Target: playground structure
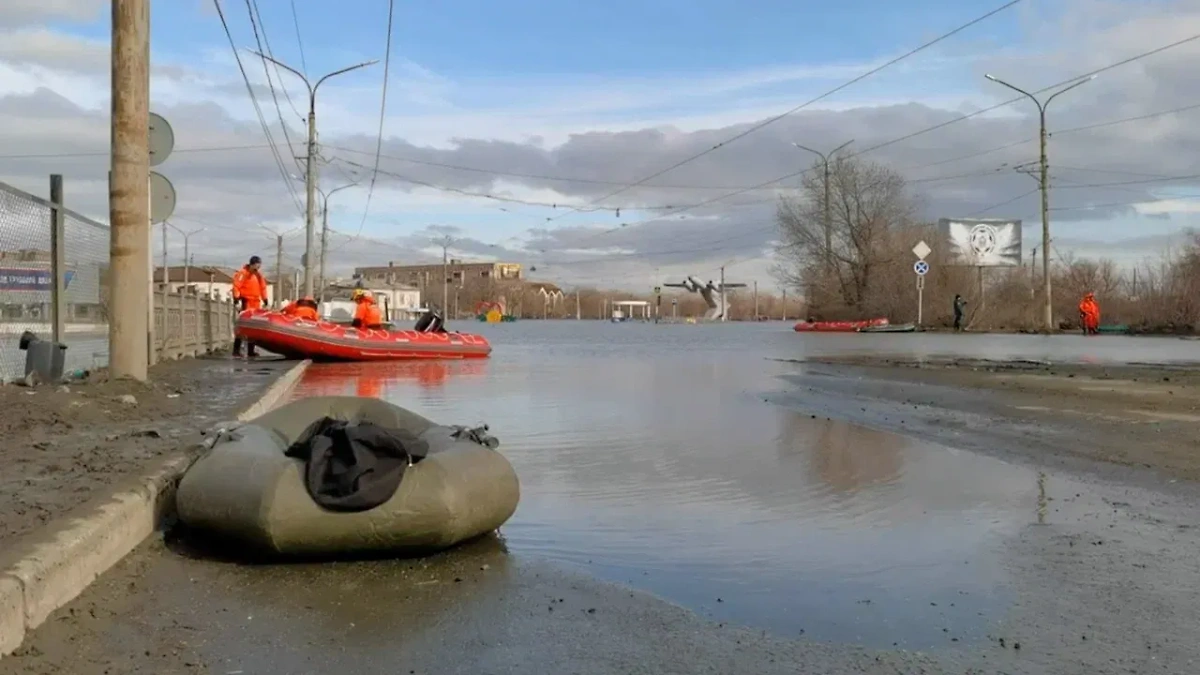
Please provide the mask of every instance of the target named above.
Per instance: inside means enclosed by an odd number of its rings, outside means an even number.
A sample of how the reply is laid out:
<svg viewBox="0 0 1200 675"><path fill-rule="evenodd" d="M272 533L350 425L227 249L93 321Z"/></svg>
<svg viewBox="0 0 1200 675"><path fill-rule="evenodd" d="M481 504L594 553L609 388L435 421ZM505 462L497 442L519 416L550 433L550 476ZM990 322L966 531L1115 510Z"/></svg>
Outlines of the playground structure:
<svg viewBox="0 0 1200 675"><path fill-rule="evenodd" d="M675 283L665 283L664 286L676 288L682 288L690 292L699 293L709 308L703 318L708 321L728 321L728 301L726 295L726 290L747 287L744 283L715 282L710 280L706 283L701 282L696 276L688 275L683 282Z"/></svg>
<svg viewBox="0 0 1200 675"><path fill-rule="evenodd" d="M515 318L507 313L505 301L502 299L496 302L483 301L477 304L475 308L475 314L479 321L490 323L509 322L515 321Z"/></svg>

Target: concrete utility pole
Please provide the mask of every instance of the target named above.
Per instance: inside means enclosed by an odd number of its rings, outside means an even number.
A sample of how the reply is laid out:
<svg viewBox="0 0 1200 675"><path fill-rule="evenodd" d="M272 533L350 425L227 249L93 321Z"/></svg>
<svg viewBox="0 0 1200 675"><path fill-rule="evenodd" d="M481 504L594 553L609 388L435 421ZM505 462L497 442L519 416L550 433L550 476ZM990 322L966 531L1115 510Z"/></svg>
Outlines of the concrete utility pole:
<svg viewBox="0 0 1200 675"><path fill-rule="evenodd" d="M111 118L109 202L110 208L110 258L108 299L109 307L109 369L114 377L145 381L148 376L149 352L147 342L149 327L149 298L146 290L151 282L149 266L150 250L149 174L150 170L149 118L150 22L148 0L112 0L111 73Z"/></svg>
<svg viewBox="0 0 1200 675"><path fill-rule="evenodd" d="M272 302L271 304L274 309L280 308L280 299L282 282L283 250L284 235L278 234L276 237L276 270L274 284L274 291L271 298Z"/></svg>
<svg viewBox="0 0 1200 675"><path fill-rule="evenodd" d="M448 293L449 281L448 258L448 248L453 244L453 239L448 235L436 240L435 238L434 243L441 246L443 250L443 296L442 311L445 319L449 319L448 312Z"/></svg>
<svg viewBox="0 0 1200 675"><path fill-rule="evenodd" d="M161 282L163 286L163 293L168 292L169 279L168 268L168 223L164 220L162 224L162 240L161 263L162 269Z"/></svg>
<svg viewBox="0 0 1200 675"><path fill-rule="evenodd" d="M725 286L725 267L723 264L720 268L720 293L722 312L721 321L723 322L727 321L729 312L727 302Z"/></svg>
<svg viewBox="0 0 1200 675"><path fill-rule="evenodd" d="M325 287L326 273L326 253L327 249L329 228L328 227L328 206L329 198L337 192L357 185L357 183L352 183L335 188L327 193L318 189L322 196L322 226L320 242L320 247L319 268L317 280L318 293L323 293Z"/></svg>
<svg viewBox="0 0 1200 675"><path fill-rule="evenodd" d="M309 109L307 119L308 128L305 177L306 187L306 241L304 265L304 296L313 297L313 256L315 244L315 204L316 182L315 166L316 154L316 124L315 103L317 91L321 84L332 77L375 64L379 60L371 60L328 73L320 78L313 85L303 73L273 58L252 50L248 50L253 54L287 70L301 79L307 87L309 94Z"/></svg>
<svg viewBox="0 0 1200 675"><path fill-rule="evenodd" d="M758 292L758 285L756 280L753 283L754 311L754 315L753 320L757 322L759 315Z"/></svg>
<svg viewBox="0 0 1200 675"><path fill-rule="evenodd" d="M1055 97L1090 81L1097 76L1093 75L1070 84L1051 94L1044 102L1040 101L1032 94L989 74L984 74L987 79L1018 92L1033 101L1038 108L1040 129L1039 137L1040 147L1039 167L1040 173L1039 186L1041 193L1043 279L1045 295L1044 300L1044 321L1046 330L1053 330L1053 313L1050 271L1049 191L1048 164L1047 150L1048 136L1046 121L1046 108Z"/></svg>
<svg viewBox="0 0 1200 675"><path fill-rule="evenodd" d="M832 267L832 221L831 198L831 170L829 162L829 158L853 142L852 138L836 148L827 154L793 142L793 147L813 153L821 158L823 169L823 188L824 192L823 215L824 241L824 261L827 268Z"/></svg>

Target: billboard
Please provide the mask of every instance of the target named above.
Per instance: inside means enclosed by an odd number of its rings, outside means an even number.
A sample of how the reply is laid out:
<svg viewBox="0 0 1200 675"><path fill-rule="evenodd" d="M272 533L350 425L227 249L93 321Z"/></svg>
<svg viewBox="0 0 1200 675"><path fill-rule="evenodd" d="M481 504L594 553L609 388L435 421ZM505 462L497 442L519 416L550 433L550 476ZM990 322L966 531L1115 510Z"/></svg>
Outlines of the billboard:
<svg viewBox="0 0 1200 675"><path fill-rule="evenodd" d="M942 218L938 223L942 238L946 245L947 264L981 267L1020 266L1022 258L1022 220L984 219L952 219Z"/></svg>
<svg viewBox="0 0 1200 675"><path fill-rule="evenodd" d="M50 291L52 287L52 275L50 269L24 268L0 268L0 291ZM71 281L74 276L74 270L64 271L65 287L69 289Z"/></svg>

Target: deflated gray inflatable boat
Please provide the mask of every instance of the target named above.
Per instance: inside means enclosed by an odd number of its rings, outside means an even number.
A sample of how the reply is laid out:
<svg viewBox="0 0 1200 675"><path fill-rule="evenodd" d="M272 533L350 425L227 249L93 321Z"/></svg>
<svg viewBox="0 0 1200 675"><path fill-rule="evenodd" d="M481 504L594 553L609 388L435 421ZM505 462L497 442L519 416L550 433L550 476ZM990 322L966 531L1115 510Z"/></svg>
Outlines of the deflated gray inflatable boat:
<svg viewBox="0 0 1200 675"><path fill-rule="evenodd" d="M176 498L179 518L185 525L251 546L262 554L317 555L364 553L423 554L443 549L499 528L515 511L519 498L519 483L511 464L498 452L458 427L442 426L412 412L378 399L351 397L314 397L293 402L247 423L221 432L208 452L189 469L180 482ZM284 454L316 420L327 418L409 431L428 447L427 455L406 467L392 497L379 505L360 511L332 511L318 504L306 483L306 462Z"/></svg>

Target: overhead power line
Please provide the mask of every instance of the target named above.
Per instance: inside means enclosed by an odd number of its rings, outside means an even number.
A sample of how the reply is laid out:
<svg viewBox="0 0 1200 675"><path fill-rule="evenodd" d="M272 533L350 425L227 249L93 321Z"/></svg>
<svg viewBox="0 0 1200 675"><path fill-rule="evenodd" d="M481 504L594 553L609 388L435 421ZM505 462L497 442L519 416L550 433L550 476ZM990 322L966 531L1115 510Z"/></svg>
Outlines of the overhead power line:
<svg viewBox="0 0 1200 675"><path fill-rule="evenodd" d="M280 172L288 191L296 205L298 211L302 213L304 208L298 197L294 186L271 135L268 124L255 95L234 40L219 0L212 0L217 12L244 83L276 164ZM289 154L292 149L289 145Z"/></svg>
<svg viewBox="0 0 1200 675"><path fill-rule="evenodd" d="M298 17L295 0L290 0L291 10L295 31L301 65L301 70L307 78L308 73L303 43Z"/></svg>
<svg viewBox="0 0 1200 675"><path fill-rule="evenodd" d="M846 82L783 113L767 119L703 151L688 157L668 167L589 202L590 206L633 188L640 186L653 179L681 167L723 147L727 146L780 120L876 74L921 52L989 18L1022 2L1022 0L1012 0L966 23ZM572 211L557 217L563 217L577 211Z"/></svg>
<svg viewBox="0 0 1200 675"><path fill-rule="evenodd" d="M273 58L269 42L267 38L265 25L262 26L261 35L259 27L261 23L261 16L256 17L258 10L257 0L245 0L246 7L256 43L260 52L264 51ZM284 118L270 71L271 64L264 59L262 64L267 83L277 114L285 141L290 150L293 144L289 134L287 122ZM276 75L280 80L280 86L283 90L287 100L291 105L291 99L282 83L282 78L276 65ZM292 109L295 110L294 103Z"/></svg>
<svg viewBox="0 0 1200 675"><path fill-rule="evenodd" d="M386 112L388 84L390 73L390 58L392 42L393 21L395 4L394 0L388 0L388 11L385 52L379 119L374 164L372 171L363 213L358 229L358 234L361 234L370 210L373 193L378 175Z"/></svg>
<svg viewBox="0 0 1200 675"><path fill-rule="evenodd" d="M999 104L909 133L891 140L882 142L850 154L847 158L859 157L869 152L893 145L966 120L996 109L1024 100L1025 96L1018 96ZM1034 94L1043 93L1049 90L1120 67L1200 39L1200 33L1168 44L1121 60L1103 67L1071 77L1033 92ZM645 219L636 223L626 223L622 227L654 221L689 210L713 204L732 197L798 177L814 169L810 168L790 173L744 189L736 190L655 218ZM596 238L617 231L618 227L598 233Z"/></svg>

